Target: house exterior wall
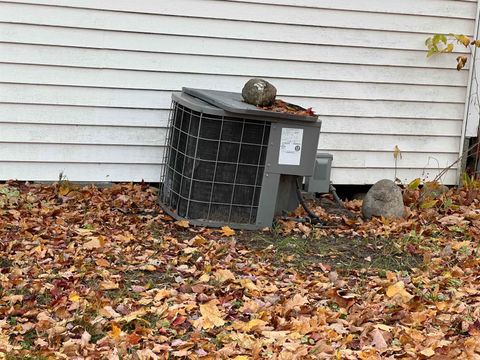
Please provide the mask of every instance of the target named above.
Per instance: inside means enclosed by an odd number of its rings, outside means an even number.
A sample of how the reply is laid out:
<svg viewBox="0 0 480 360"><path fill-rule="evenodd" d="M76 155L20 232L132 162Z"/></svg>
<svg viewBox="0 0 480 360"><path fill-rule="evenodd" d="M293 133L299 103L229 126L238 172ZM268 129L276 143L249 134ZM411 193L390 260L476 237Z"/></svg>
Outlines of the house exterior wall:
<svg viewBox="0 0 480 360"><path fill-rule="evenodd" d="M456 160L461 146L469 73L468 68L457 73L455 59L458 53L426 58L424 40L433 33L474 33L477 1L431 0L404 0L395 2L380 0L160 0L20 0L0 1L0 179L56 180L62 171L71 181L159 181L171 94L183 86L238 91L250 77L265 77L278 88L280 98L314 109L324 121L318 150L334 154L332 181L337 184L370 184L382 178L398 178L406 182L416 177L433 178L443 168ZM448 184L456 184L457 172L453 167L442 180ZM403 152L396 165L393 155L395 145Z"/></svg>

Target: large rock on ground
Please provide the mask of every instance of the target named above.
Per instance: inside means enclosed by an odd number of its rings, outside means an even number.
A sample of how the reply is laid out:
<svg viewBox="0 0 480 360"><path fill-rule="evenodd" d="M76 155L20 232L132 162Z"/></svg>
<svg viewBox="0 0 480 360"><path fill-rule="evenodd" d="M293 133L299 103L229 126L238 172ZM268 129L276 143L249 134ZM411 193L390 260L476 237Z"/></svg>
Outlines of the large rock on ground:
<svg viewBox="0 0 480 360"><path fill-rule="evenodd" d="M362 209L362 213L365 218L369 219L373 216L382 216L386 218L400 218L404 216L405 212L402 193L399 187L392 181L387 179L383 179L374 184L367 193L363 202Z"/></svg>
<svg viewBox="0 0 480 360"><path fill-rule="evenodd" d="M265 80L257 78L253 78L247 82L243 88L242 92L242 96L245 102L257 106L271 106L275 101L277 90L272 84Z"/></svg>

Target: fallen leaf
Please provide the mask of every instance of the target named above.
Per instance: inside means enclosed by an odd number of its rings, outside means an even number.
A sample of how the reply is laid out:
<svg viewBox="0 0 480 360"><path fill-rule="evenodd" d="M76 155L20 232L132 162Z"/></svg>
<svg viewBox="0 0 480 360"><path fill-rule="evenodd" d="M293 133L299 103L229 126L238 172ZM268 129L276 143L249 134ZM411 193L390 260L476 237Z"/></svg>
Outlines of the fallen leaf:
<svg viewBox="0 0 480 360"><path fill-rule="evenodd" d="M131 345L135 345L139 343L141 341L142 337L135 333L130 334L126 335L126 339L127 343Z"/></svg>
<svg viewBox="0 0 480 360"><path fill-rule="evenodd" d="M209 282L210 278L210 275L208 274L202 274L199 279L199 281L205 283Z"/></svg>
<svg viewBox="0 0 480 360"><path fill-rule="evenodd" d="M104 246L105 242L105 238L101 236L97 237L89 237L91 240L86 243L83 244L83 248L87 250L90 250L100 248Z"/></svg>
<svg viewBox="0 0 480 360"><path fill-rule="evenodd" d="M77 293L73 292L69 294L69 300L73 302L78 302L80 300L80 296Z"/></svg>
<svg viewBox="0 0 480 360"><path fill-rule="evenodd" d="M222 283L227 281L230 280L235 280L235 276L230 270L226 269L218 269L214 274L216 280Z"/></svg>
<svg viewBox="0 0 480 360"><path fill-rule="evenodd" d="M435 350L434 350L431 348L426 348L421 351L420 350L420 354L421 354L426 357L433 357L431 356L435 355Z"/></svg>
<svg viewBox="0 0 480 360"><path fill-rule="evenodd" d="M399 281L393 285L389 286L387 290L386 295L391 298L395 297L399 297L405 303L411 300L414 296L409 293L405 289L405 285L403 281Z"/></svg>
<svg viewBox="0 0 480 360"><path fill-rule="evenodd" d="M234 236L235 235L235 231L229 227L227 226L225 226L221 228L221 234L226 237Z"/></svg>
<svg viewBox="0 0 480 360"><path fill-rule="evenodd" d="M120 319L116 320L119 321L124 321L128 323L134 320L139 319L146 314L146 310L143 308L140 309L135 311L134 311L125 316Z"/></svg>
<svg viewBox="0 0 480 360"><path fill-rule="evenodd" d="M100 288L103 290L112 290L117 289L119 288L119 284L112 281L105 280L100 283Z"/></svg>
<svg viewBox="0 0 480 360"><path fill-rule="evenodd" d="M173 223L178 227L183 228L189 228L190 226L189 222L186 220L179 220Z"/></svg>
<svg viewBox="0 0 480 360"><path fill-rule="evenodd" d="M98 260L97 258L95 262L97 266L104 267L109 267L110 265L110 264L107 260L100 258Z"/></svg>
<svg viewBox="0 0 480 360"><path fill-rule="evenodd" d="M121 328L114 323L111 324L111 329L110 334L109 332L110 337L117 341L120 340L122 331Z"/></svg>
<svg viewBox="0 0 480 360"><path fill-rule="evenodd" d="M295 294L293 298L289 299L285 305L286 311L291 310L295 308L297 308L308 303L308 298L299 294Z"/></svg>
<svg viewBox="0 0 480 360"><path fill-rule="evenodd" d="M86 331L84 331L81 337L81 345L82 347L86 347L90 342L91 338L91 335Z"/></svg>
<svg viewBox="0 0 480 360"><path fill-rule="evenodd" d="M373 329L370 333L372 337L372 344L377 350L381 352L388 348L388 345L385 340L381 331L377 329Z"/></svg>
<svg viewBox="0 0 480 360"><path fill-rule="evenodd" d="M160 301L166 298L170 297L171 293L171 290L165 289L160 289L156 294L154 298L154 301Z"/></svg>
<svg viewBox="0 0 480 360"><path fill-rule="evenodd" d="M269 323L260 319L253 319L246 323L242 322L236 322L232 325L235 330L238 330L244 332L249 332L253 331L264 330L265 326Z"/></svg>
<svg viewBox="0 0 480 360"><path fill-rule="evenodd" d="M194 321L195 326L205 329L212 329L215 327L219 327L224 325L225 321L223 320L223 316L217 306L218 302L217 300L211 300L210 302L200 305L200 312L202 316L198 320Z"/></svg>
<svg viewBox="0 0 480 360"><path fill-rule="evenodd" d="M247 279L240 279L239 281L240 285L246 289L250 290L251 291L259 291L259 288L255 285L251 279L245 278Z"/></svg>

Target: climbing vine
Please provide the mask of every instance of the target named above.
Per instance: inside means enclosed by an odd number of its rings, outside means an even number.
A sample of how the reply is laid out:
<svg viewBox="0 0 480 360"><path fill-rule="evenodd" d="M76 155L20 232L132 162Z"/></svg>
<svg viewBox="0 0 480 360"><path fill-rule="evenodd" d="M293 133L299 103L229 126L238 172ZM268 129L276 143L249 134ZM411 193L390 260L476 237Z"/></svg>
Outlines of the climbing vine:
<svg viewBox="0 0 480 360"><path fill-rule="evenodd" d="M468 36L461 34L436 34L426 39L425 44L428 50L427 57L437 54L446 53L451 53L455 50L455 45L462 45L467 48L472 52L472 47L480 47L480 40L474 39ZM456 59L457 63L456 70L460 70L464 68L467 62L467 56L463 55L459 55Z"/></svg>
<svg viewBox="0 0 480 360"><path fill-rule="evenodd" d="M463 46L469 50L470 54L473 54L474 48L480 48L480 40L461 34L436 34L426 39L425 44L428 50L427 57L430 57L436 54L451 53L455 50L456 45ZM470 142L470 148L463 152L459 158L452 164L443 171L450 168L454 165L465 158L471 157L474 161L474 173L477 174L479 170L480 164L479 158L480 154L480 143L478 138ZM471 84L476 87L475 95L477 100L473 102L473 106L479 107L480 102L479 81L475 72L474 73L474 83ZM456 68L459 72L466 66L468 58L466 55L459 55L456 59L457 63Z"/></svg>

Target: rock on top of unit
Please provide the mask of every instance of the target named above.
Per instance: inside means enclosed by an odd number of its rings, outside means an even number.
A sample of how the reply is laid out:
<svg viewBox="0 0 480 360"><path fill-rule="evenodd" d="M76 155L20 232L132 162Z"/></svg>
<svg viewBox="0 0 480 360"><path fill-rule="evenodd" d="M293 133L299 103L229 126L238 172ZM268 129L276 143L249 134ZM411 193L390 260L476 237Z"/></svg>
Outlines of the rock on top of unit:
<svg viewBox="0 0 480 360"><path fill-rule="evenodd" d="M258 78L253 78L248 81L244 86L242 92L242 96L245 102L249 104L262 107L267 106L271 106L275 101L277 90L272 84L265 80Z"/></svg>

